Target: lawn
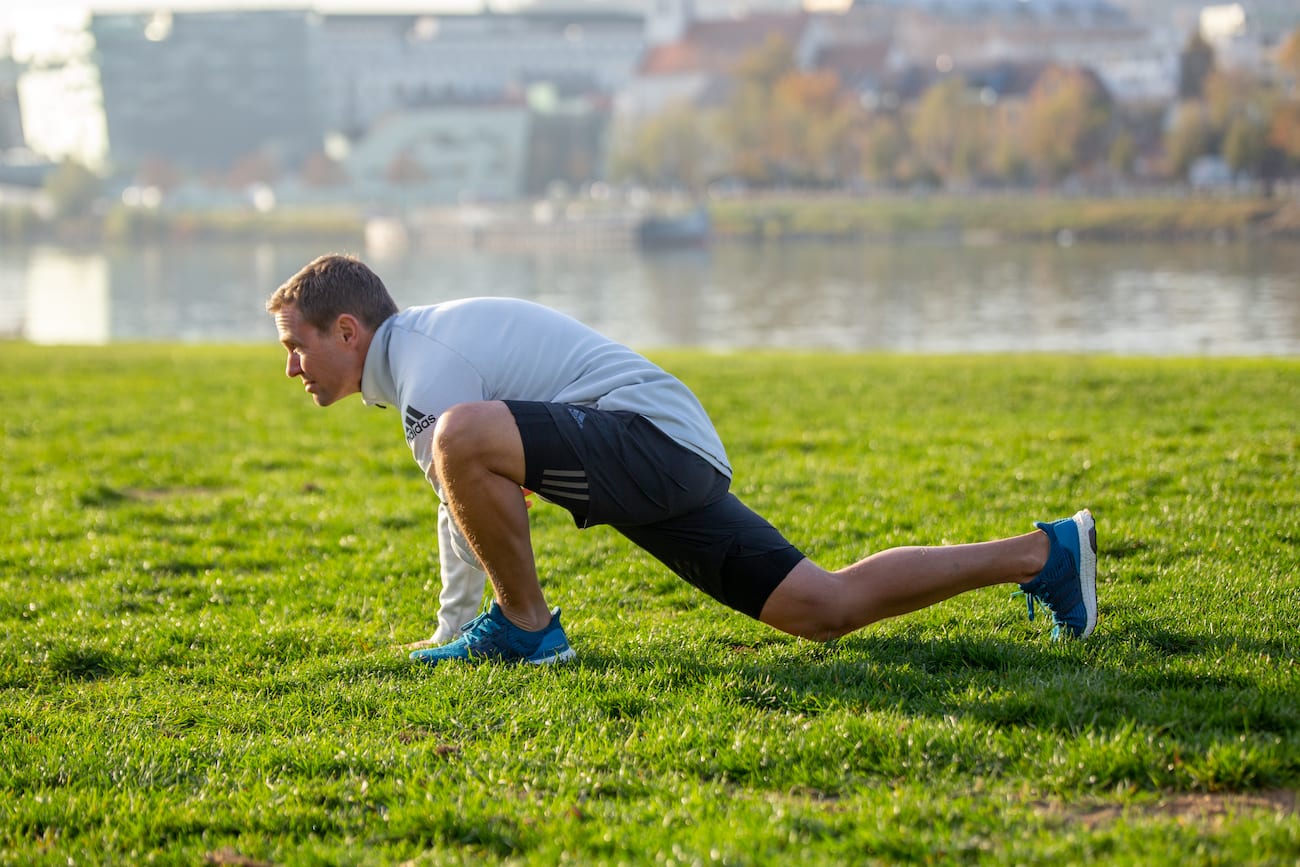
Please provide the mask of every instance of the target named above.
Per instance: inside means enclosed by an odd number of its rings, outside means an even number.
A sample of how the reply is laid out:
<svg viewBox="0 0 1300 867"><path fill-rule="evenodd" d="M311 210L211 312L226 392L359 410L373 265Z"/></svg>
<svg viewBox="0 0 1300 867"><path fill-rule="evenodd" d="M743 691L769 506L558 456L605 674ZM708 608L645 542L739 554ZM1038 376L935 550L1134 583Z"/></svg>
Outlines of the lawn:
<svg viewBox="0 0 1300 867"><path fill-rule="evenodd" d="M438 583L433 494L406 452L397 413L362 407L357 397L322 411L284 377L277 347L128 346L69 349L0 344L3 463L0 506L0 863L351 864L654 864L1081 863L1294 864L1300 855L1300 484L1300 362L1004 356L925 357L827 354L659 352L653 356L693 385L718 422L736 468L735 489L822 564L838 566L891 545L960 542L1013 534L1088 505L1099 523L1101 622L1092 640L1052 645L1043 617L1031 623L1011 586L979 591L824 645L786 637L712 603L606 528L578 531L561 511L541 503L530 513L544 585L580 655L564 668L413 667L396 646L432 632Z"/></svg>

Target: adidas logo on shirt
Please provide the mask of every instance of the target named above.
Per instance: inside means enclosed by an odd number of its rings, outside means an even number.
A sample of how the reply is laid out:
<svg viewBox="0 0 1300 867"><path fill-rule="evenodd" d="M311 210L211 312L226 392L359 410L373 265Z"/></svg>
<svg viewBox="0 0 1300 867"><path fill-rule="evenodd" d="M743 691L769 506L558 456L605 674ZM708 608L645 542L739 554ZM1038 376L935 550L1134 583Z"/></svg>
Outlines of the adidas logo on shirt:
<svg viewBox="0 0 1300 867"><path fill-rule="evenodd" d="M405 438L408 443L412 441L423 431L430 428L436 423L437 417L420 411L412 406L407 406L405 412Z"/></svg>

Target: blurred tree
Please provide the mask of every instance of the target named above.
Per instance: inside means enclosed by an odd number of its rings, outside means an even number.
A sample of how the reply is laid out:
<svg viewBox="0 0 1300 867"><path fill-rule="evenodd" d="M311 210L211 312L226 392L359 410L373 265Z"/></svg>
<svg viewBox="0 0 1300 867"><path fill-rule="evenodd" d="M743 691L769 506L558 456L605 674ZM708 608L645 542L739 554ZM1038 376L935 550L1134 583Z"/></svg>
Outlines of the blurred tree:
<svg viewBox="0 0 1300 867"><path fill-rule="evenodd" d="M64 159L47 177L43 186L44 191L51 201L55 217L60 219L81 217L87 215L102 189L102 181L100 177L80 163L70 159Z"/></svg>
<svg viewBox="0 0 1300 867"><path fill-rule="evenodd" d="M972 97L964 79L955 75L931 86L922 96L912 118L909 138L914 143L922 168L941 180L950 183L973 180L981 168L980 156L987 151L988 127L985 107Z"/></svg>
<svg viewBox="0 0 1300 867"><path fill-rule="evenodd" d="M845 181L856 175L858 162L852 134L863 118L859 103L843 90L838 76L831 72L806 72L789 71L778 80L772 98L767 158L783 179L803 183L822 184Z"/></svg>
<svg viewBox="0 0 1300 867"><path fill-rule="evenodd" d="M1025 154L1021 129L1003 124L995 124L986 160L986 167L991 176L1009 184L1022 184L1028 181L1030 176L1030 168Z"/></svg>
<svg viewBox="0 0 1300 867"><path fill-rule="evenodd" d="M922 95L911 117L909 137L914 146L918 173L950 184L974 182L988 171L996 130L992 109L983 103L962 77L954 75L934 84Z"/></svg>
<svg viewBox="0 0 1300 867"><path fill-rule="evenodd" d="M1245 174L1253 177L1260 175L1268 143L1268 127L1261 121L1252 119L1244 114L1232 119L1224 139L1222 154L1225 161L1236 175Z"/></svg>
<svg viewBox="0 0 1300 867"><path fill-rule="evenodd" d="M783 37L773 34L760 46L744 54L735 68L735 89L722 115L719 131L724 144L731 154L733 174L749 182L762 185L774 180L775 174L770 151L773 129L772 103L777 84L785 75L796 70L793 49Z"/></svg>
<svg viewBox="0 0 1300 867"><path fill-rule="evenodd" d="M736 66L734 74L739 84L757 89L766 93L771 93L782 78L797 69L793 48L787 40L779 34L774 33L769 35L763 44L743 54Z"/></svg>
<svg viewBox="0 0 1300 867"><path fill-rule="evenodd" d="M1279 47L1276 56L1277 65L1292 78L1292 85L1300 84L1300 26L1289 34Z"/></svg>
<svg viewBox="0 0 1300 867"><path fill-rule="evenodd" d="M1197 102L1184 102L1178 107L1175 119L1165 135L1164 145L1167 164L1171 176L1185 179L1192 164L1196 159L1211 152L1210 141L1211 137L1208 123L1202 106Z"/></svg>
<svg viewBox="0 0 1300 867"><path fill-rule="evenodd" d="M1212 130L1217 139L1222 141L1235 121L1241 119L1267 126L1267 122L1281 96L1277 87L1246 72L1216 72L1206 80L1205 101Z"/></svg>
<svg viewBox="0 0 1300 867"><path fill-rule="evenodd" d="M1113 137L1111 141L1108 156L1108 163L1115 174L1122 178L1127 179L1132 177L1135 169L1137 154L1137 143L1130 131L1122 130Z"/></svg>
<svg viewBox="0 0 1300 867"><path fill-rule="evenodd" d="M1269 128L1267 143L1281 158L1300 165L1300 28L1296 28L1287 38L1279 49L1277 55L1278 64L1291 79L1287 93L1276 101L1270 112ZM1273 162L1266 153L1265 162Z"/></svg>
<svg viewBox="0 0 1300 867"><path fill-rule="evenodd" d="M1204 38L1198 29L1191 36L1179 56L1178 97L1183 100L1200 98L1203 94L1203 86L1206 79L1215 68L1216 62L1213 48Z"/></svg>
<svg viewBox="0 0 1300 867"><path fill-rule="evenodd" d="M709 135L712 118L695 110L687 104L676 104L620 135L611 161L611 175L618 180L637 180L652 186L680 187L697 194L702 192L720 160L713 136Z"/></svg>
<svg viewBox="0 0 1300 867"><path fill-rule="evenodd" d="M1235 117L1242 113L1258 86L1252 77L1241 71L1214 70L1203 80L1202 97L1207 110L1207 120L1212 130L1218 135L1225 133Z"/></svg>
<svg viewBox="0 0 1300 867"><path fill-rule="evenodd" d="M1272 113L1267 141L1269 145L1276 149L1293 163L1300 163L1300 99L1290 99L1279 102Z"/></svg>
<svg viewBox="0 0 1300 867"><path fill-rule="evenodd" d="M1024 147L1028 159L1041 179L1056 182L1076 170L1103 158L1104 134L1111 121L1110 99L1094 76L1078 68L1050 67L1039 78L1031 89L1025 114Z"/></svg>
<svg viewBox="0 0 1300 867"><path fill-rule="evenodd" d="M889 186L902 180L900 163L908 148L906 132L897 117L891 114L876 114L870 118L863 133L861 149L863 174L874 183Z"/></svg>
<svg viewBox="0 0 1300 867"><path fill-rule="evenodd" d="M1266 164L1270 162L1269 123L1279 99L1278 89L1243 71L1215 71L1205 79L1204 100L1210 137L1210 149L1219 151L1233 172L1258 177L1263 175Z"/></svg>

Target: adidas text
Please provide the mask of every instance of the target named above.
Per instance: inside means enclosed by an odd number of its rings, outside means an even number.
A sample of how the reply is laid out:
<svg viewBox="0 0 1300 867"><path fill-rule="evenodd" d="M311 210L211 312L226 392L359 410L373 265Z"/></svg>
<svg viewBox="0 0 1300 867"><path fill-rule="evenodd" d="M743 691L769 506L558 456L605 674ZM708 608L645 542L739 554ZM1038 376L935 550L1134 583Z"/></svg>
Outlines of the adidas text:
<svg viewBox="0 0 1300 867"><path fill-rule="evenodd" d="M408 407L405 414L407 423L405 427L405 437L408 443L415 439L420 433L436 424L437 417L433 415L427 415L412 407Z"/></svg>

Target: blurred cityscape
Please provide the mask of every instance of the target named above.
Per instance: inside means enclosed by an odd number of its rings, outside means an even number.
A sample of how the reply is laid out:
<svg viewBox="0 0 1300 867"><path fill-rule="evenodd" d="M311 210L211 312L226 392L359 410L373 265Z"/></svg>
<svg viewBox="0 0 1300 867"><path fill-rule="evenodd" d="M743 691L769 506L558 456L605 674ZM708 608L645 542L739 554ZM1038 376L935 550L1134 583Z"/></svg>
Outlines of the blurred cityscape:
<svg viewBox="0 0 1300 867"><path fill-rule="evenodd" d="M634 193L673 193L690 202L771 189L824 191L1042 189L1104 192L1152 185L1265 191L1300 174L1300 6L1293 0L1250 0L1213 6L1182 0L899 0L728 2L647 0L622 3L531 3L509 12L367 14L291 9L93 13L60 57L22 57L0 42L0 206L7 234L27 224L106 211L344 209L398 217L456 207L463 228L466 209L551 201L634 201ZM54 149L48 128L69 120L65 106L74 106L82 134Z"/></svg>

